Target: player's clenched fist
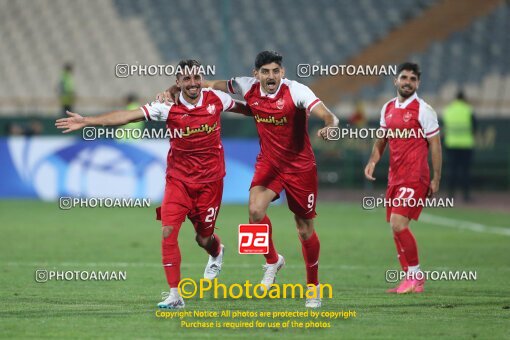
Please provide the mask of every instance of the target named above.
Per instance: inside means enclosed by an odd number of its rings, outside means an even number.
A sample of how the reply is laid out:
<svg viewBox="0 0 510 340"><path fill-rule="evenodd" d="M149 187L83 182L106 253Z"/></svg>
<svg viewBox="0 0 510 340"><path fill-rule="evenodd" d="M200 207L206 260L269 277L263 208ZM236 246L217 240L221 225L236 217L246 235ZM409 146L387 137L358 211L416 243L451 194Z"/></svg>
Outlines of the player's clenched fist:
<svg viewBox="0 0 510 340"><path fill-rule="evenodd" d="M327 131L329 127L327 127L320 129L317 133L318 137L320 137L324 140L329 140L328 137L328 133Z"/></svg>

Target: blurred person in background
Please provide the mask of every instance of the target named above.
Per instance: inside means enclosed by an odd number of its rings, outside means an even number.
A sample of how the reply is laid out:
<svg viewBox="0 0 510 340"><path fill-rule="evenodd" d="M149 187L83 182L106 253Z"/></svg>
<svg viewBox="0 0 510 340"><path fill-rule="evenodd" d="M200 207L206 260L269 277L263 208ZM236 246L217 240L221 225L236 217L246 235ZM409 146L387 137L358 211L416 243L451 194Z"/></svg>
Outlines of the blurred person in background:
<svg viewBox="0 0 510 340"><path fill-rule="evenodd" d="M357 128L363 128L367 126L367 119L365 110L363 102L361 100L357 100L355 105L355 109L353 113L351 115L349 119L349 124Z"/></svg>
<svg viewBox="0 0 510 340"><path fill-rule="evenodd" d="M472 106L467 102L463 91L459 91L455 100L446 106L443 113L443 121L445 134L445 138L444 142L447 153L449 167L448 182L449 193L450 197L454 197L457 186L457 181L459 181L463 191L463 198L465 202L471 201L470 192L470 171L473 152L475 141L474 135L476 126L476 123Z"/></svg>
<svg viewBox="0 0 510 340"><path fill-rule="evenodd" d="M73 64L69 63L64 64L60 78L58 89L61 109L61 115L66 116L66 111L72 112L74 107L76 97L75 92L73 74Z"/></svg>
<svg viewBox="0 0 510 340"><path fill-rule="evenodd" d="M117 129L122 129L131 130L129 133L127 131L120 140L123 141L127 141L132 140L132 131L135 130L140 130L144 129L145 125L144 121L140 121L136 122L132 122L128 124L122 126ZM129 111L131 110L135 110L142 106L139 104L137 94L131 93L126 96L125 103L125 109Z"/></svg>
<svg viewBox="0 0 510 340"><path fill-rule="evenodd" d="M7 124L5 128L6 134L9 136L22 136L29 137L42 134L44 128L41 122L37 120L33 120L28 123L28 127L24 124L20 124L12 122Z"/></svg>
<svg viewBox="0 0 510 340"><path fill-rule="evenodd" d="M368 127L368 122L367 118L364 104L362 100L356 100L354 112L350 116L349 120L349 124L352 128L359 129L364 129ZM371 144L365 144L366 140L356 140L356 143L359 143L360 149L359 156L360 158L358 162L363 166L365 162L365 160L369 158L371 153ZM363 185L365 190L369 190L373 189L373 183L370 181L363 181Z"/></svg>

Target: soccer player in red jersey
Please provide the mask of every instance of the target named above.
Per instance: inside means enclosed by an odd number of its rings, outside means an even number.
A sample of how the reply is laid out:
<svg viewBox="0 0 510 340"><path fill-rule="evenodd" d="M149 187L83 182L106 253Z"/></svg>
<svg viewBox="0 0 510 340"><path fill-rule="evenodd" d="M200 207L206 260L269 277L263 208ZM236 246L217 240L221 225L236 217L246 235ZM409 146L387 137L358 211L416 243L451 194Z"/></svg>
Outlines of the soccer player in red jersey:
<svg viewBox="0 0 510 340"><path fill-rule="evenodd" d="M282 65L282 56L274 51L263 51L256 56L253 77L237 77L230 80L205 81L206 86L219 90L241 95L252 112L259 135L261 149L257 159L254 176L250 187L249 204L249 223L267 224L269 228L269 253L265 255L266 261L264 268L265 272L261 283L270 289L278 272L285 264L284 257L276 251L272 238L272 223L266 213L270 202L278 198L281 191L285 189L289 208L294 214L306 267L307 283L314 291L307 293L306 306L312 308L320 307L318 271L320 244L313 222L316 215L317 188L318 184L316 163L308 133L308 118L311 113L324 121L325 127L318 131L318 136L327 139L327 128L338 126L338 119L306 85L285 78L285 70ZM172 97L171 90L166 92L166 99Z"/></svg>
<svg viewBox="0 0 510 340"><path fill-rule="evenodd" d="M223 190L223 179L225 175L224 152L220 137L220 112L225 111L233 111L249 115L249 110L244 104L236 102L226 93L208 88L202 88L203 78L199 71L201 66L196 60L182 60L177 67L183 71L177 74L176 83L180 90L180 99L178 104L172 103L168 105L157 102L145 105L138 109L129 111L116 111L92 117L83 117L78 114L69 112L70 117L56 120L57 128L66 129L64 133L80 129L86 126L101 125L105 126L120 125L143 120L165 121L167 129L174 133L174 137L170 141L170 148L167 158L166 184L162 206L157 209L157 216L162 222L162 262L170 289L168 296L157 305L161 308L177 309L184 307L184 302L178 291L180 276L181 255L178 243L179 230L187 215L196 230L196 241L210 256L204 272L204 278L213 279L219 275L222 266L224 249L219 237L214 232L216 220L220 208ZM180 130L183 137L176 136Z"/></svg>
<svg viewBox="0 0 510 340"><path fill-rule="evenodd" d="M385 103L381 111L380 128L387 131L408 130L414 132L409 134L410 138L391 138L377 139L374 145L371 156L364 170L366 178L373 181L373 171L388 143L390 150L390 163L386 201L392 203L387 205L387 220L390 224L393 231L393 236L402 270L407 272L406 278L395 288L387 291L391 293L419 293L424 291L424 282L423 275L416 275L420 270L417 245L415 238L409 227L410 221L418 219L424 205L416 203L424 201L438 191L441 176L442 156L438 122L436 113L427 103L417 96L417 91L420 81L420 70L417 64L407 62L399 65L394 83L397 90L397 97ZM428 160L428 154L429 148L431 153L433 176L431 180ZM414 204L404 204L408 200L413 198Z"/></svg>

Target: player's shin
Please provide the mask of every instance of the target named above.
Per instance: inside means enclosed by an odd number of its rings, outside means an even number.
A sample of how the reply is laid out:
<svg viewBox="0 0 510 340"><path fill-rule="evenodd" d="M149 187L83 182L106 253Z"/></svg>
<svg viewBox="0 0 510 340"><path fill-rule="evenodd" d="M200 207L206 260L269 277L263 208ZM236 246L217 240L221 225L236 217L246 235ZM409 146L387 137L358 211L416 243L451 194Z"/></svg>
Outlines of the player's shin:
<svg viewBox="0 0 510 340"><path fill-rule="evenodd" d="M162 262L166 277L168 283L171 288L177 288L180 280L181 255L178 243L177 237L178 233L178 229L172 231L170 235L162 238Z"/></svg>
<svg viewBox="0 0 510 340"><path fill-rule="evenodd" d="M259 221L255 222L250 220L250 223L264 224L268 224L269 228L269 250L267 254L264 254L265 259L267 264L274 264L279 261L278 260L278 254L274 246L274 244L272 238L272 225L270 220L266 214L263 219Z"/></svg>
<svg viewBox="0 0 510 340"><path fill-rule="evenodd" d="M207 253L213 257L217 257L219 254L221 250L221 240L217 234L214 234L210 236L210 237L203 247L207 252Z"/></svg>
<svg viewBox="0 0 510 340"><path fill-rule="evenodd" d="M406 272L408 271L408 265L407 260L405 255L404 250L401 243L400 242L396 232L393 233L393 238L395 243L398 256L398 259L400 263L402 270Z"/></svg>
<svg viewBox="0 0 510 340"><path fill-rule="evenodd" d="M413 234L409 228L406 227L400 231L395 232L395 236L398 240L401 245L401 249L403 249L404 256L408 266L409 271L419 271L419 264L417 244L416 240Z"/></svg>
<svg viewBox="0 0 510 340"><path fill-rule="evenodd" d="M303 257L305 262L307 278L307 284L319 285L318 274L319 261L320 247L320 242L318 237L315 231L308 239L304 240L301 236L300 240L302 244L302 249Z"/></svg>

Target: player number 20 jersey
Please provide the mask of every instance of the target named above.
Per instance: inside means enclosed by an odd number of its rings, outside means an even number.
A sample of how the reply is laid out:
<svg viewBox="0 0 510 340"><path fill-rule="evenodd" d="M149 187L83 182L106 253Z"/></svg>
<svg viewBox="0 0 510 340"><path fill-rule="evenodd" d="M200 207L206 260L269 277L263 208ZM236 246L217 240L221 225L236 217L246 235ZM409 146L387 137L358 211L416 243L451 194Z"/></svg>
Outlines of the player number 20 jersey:
<svg viewBox="0 0 510 340"><path fill-rule="evenodd" d="M196 105L188 103L181 94L178 104L167 105L163 103L155 102L142 106L146 120L166 121L166 128L171 130L170 148L167 158L167 176L176 178L185 182L196 183L204 183L216 181L225 176L224 152L220 137L220 115L222 111L228 111L233 108L234 102L228 94L207 88L201 90L201 98Z"/></svg>

